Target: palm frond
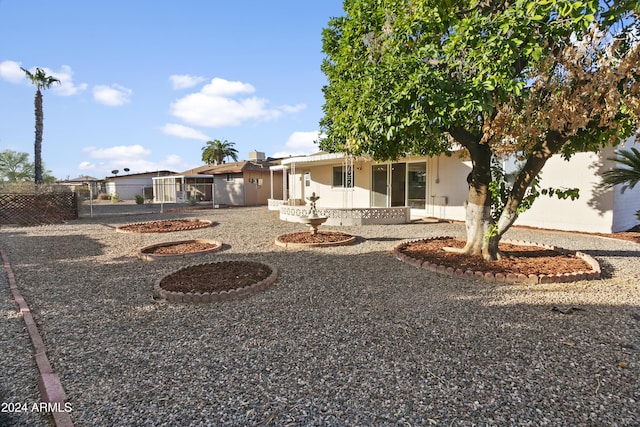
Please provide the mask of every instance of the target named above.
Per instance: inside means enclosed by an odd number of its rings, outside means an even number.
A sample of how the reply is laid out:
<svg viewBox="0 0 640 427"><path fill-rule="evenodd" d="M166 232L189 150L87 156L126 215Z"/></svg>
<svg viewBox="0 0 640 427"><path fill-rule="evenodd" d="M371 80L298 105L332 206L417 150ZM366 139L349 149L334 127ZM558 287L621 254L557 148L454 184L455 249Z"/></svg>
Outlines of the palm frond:
<svg viewBox="0 0 640 427"><path fill-rule="evenodd" d="M621 167L617 166L602 173L603 181L601 187L606 188L610 188L616 185L622 185L621 190L623 192L627 189L633 189L640 181L640 151L634 147L632 147L628 150L621 150L617 152L617 156L608 158L608 160L615 161L619 164L627 167Z"/></svg>

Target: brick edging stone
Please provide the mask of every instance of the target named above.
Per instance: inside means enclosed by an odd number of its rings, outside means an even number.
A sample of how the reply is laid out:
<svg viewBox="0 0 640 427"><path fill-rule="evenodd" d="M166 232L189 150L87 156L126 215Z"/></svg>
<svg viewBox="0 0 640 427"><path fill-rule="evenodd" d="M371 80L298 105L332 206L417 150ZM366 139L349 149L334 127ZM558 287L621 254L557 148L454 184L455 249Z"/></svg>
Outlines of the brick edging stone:
<svg viewBox="0 0 640 427"><path fill-rule="evenodd" d="M47 356L47 348L40 334L32 314L25 300L22 296L17 286L14 273L11 267L9 259L4 250L0 247L0 256L3 261L3 265L9 283L9 287L15 301L18 306L23 319L32 344L34 357L38 371L38 388L43 402L59 404L60 409L65 407L67 397L59 377L55 372L52 367ZM51 414L56 427L73 427L73 423L68 412L62 411L53 411Z"/></svg>
<svg viewBox="0 0 640 427"><path fill-rule="evenodd" d="M223 243L215 240L205 239L193 239L190 240L163 242L145 246L138 249L136 253L137 257L145 261L154 261L166 259L172 259L184 257L188 257L196 255L200 255L219 251L223 248ZM214 245L213 247L204 250L180 253L159 254L146 252L144 251L153 248L183 244L187 244L189 243L201 243Z"/></svg>
<svg viewBox="0 0 640 427"><path fill-rule="evenodd" d="M271 274L266 278L251 285L239 288L217 292L195 293L189 293L170 291L161 288L160 284L165 276L156 280L153 290L154 297L164 299L170 302L199 303L208 303L228 300L256 293L266 289L276 281L278 277L278 272L276 268L267 264L263 264L271 269ZM199 265L218 264L216 263L208 263L206 264L197 264ZM181 268L180 270L194 266Z"/></svg>
<svg viewBox="0 0 640 427"><path fill-rule="evenodd" d="M166 231L159 231L147 232L150 234L154 234L170 232L185 231L211 227L215 222L210 220L196 219L186 219L186 221L194 222L198 222L202 224L188 225ZM124 227L142 225L159 222L185 221L185 219L159 219L161 220L156 220L126 224L116 227L115 231L122 233L130 233L147 234L147 233L143 232L133 231L124 229Z"/></svg>
<svg viewBox="0 0 640 427"><path fill-rule="evenodd" d="M515 245L528 246L535 246L551 250L565 254L572 254L588 263L592 269L591 271L580 271L568 273L550 275L542 274L538 275L532 274L528 275L509 273L507 274L457 269L411 257L401 252L400 249L411 243L436 239L453 238L449 236L441 236L432 238L411 240L402 242L394 246L392 250L393 255L399 260L408 264L434 272L458 278L471 279L481 279L489 282L508 283L522 283L539 284L571 282L581 280L593 280L601 277L601 268L597 260L589 255L582 252L575 252L554 246L531 242L518 240L502 240L502 242Z"/></svg>
<svg viewBox="0 0 640 427"><path fill-rule="evenodd" d="M276 237L275 241L275 245L287 248L294 248L317 247L326 247L346 245L350 244L356 241L356 237L351 235L347 238L343 240L334 242L303 243L289 242L283 242L279 240L280 237L288 235L284 234ZM347 234L340 232L322 231L323 233ZM289 233L292 234L298 234L296 233Z"/></svg>

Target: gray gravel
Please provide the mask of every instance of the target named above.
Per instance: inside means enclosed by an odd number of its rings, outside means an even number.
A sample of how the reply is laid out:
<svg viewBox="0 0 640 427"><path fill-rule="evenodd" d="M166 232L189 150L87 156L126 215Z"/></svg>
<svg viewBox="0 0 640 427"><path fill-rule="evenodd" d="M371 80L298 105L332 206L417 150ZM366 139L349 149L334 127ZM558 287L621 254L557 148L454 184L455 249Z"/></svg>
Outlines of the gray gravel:
<svg viewBox="0 0 640 427"><path fill-rule="evenodd" d="M273 245L278 234L306 230L303 225L278 221L277 214L260 207L157 214L148 212L133 216L98 214L65 224L25 228L1 227L0 244L9 255L20 288L31 308L49 350L49 357L72 403L72 418L76 426L274 425L379 426L409 425L476 426L627 426L640 424L640 244L577 234L514 229L507 236L588 252L603 263L606 279L565 284L517 285L451 279L399 262L389 253L395 242L438 235L463 235L462 224L415 224L334 228L360 237L355 245L294 251ZM168 303L152 299L153 281L188 264L223 260L254 260L278 267L280 278L268 291L237 300L201 305ZM35 370L26 333L8 299L6 277L0 283L3 336L0 351L2 370L2 400L35 401ZM226 243L223 251L188 260L145 262L134 257L135 248L152 243L208 237ZM113 228L126 223L181 217L217 220L216 227L168 234L117 234ZM38 425L34 422L18 418L15 425ZM553 308L578 308L565 315Z"/></svg>

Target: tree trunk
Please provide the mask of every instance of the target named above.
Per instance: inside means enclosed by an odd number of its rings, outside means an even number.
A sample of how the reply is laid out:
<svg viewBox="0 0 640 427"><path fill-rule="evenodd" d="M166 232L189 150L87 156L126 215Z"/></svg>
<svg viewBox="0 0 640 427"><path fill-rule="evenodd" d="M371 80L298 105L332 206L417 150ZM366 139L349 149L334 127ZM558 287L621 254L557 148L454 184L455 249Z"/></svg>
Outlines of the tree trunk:
<svg viewBox="0 0 640 427"><path fill-rule="evenodd" d="M42 183L42 154L43 120L43 106L42 95L39 89L36 92L34 103L35 111L35 132L34 155L35 184L38 185Z"/></svg>
<svg viewBox="0 0 640 427"><path fill-rule="evenodd" d="M493 221L491 215L491 196L489 190L489 185L491 181L491 163L492 153L488 144L480 143L480 139L463 129L458 128L449 130L452 136L469 150L472 163L472 170L467 179L469 186L468 200L466 204L466 214L465 221L467 240L464 248L455 252L471 255L477 255L489 260L497 260L500 256L498 249L498 240L488 238L489 231L493 228Z"/></svg>

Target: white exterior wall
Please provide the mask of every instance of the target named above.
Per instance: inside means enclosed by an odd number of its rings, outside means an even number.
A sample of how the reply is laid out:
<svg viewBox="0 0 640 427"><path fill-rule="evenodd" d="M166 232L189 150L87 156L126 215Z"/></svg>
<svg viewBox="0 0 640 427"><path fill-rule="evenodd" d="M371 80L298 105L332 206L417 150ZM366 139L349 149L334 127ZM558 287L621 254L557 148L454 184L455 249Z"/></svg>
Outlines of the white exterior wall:
<svg viewBox="0 0 640 427"><path fill-rule="evenodd" d="M468 195L468 188L466 179L471 170L471 163L460 159L455 155L450 157L442 156L427 159L427 175L428 179L427 192L427 203L426 216L444 219L457 220L465 221L465 207L464 205Z"/></svg>
<svg viewBox="0 0 640 427"><path fill-rule="evenodd" d="M369 197L370 173L363 167L359 171L354 164L354 181L355 187L351 189L346 189L342 187L333 187L333 166L340 166L340 163L335 165L321 165L310 168L303 168L301 176L300 187L304 186L304 173L308 171L311 175L310 186L304 188L304 197L305 199L315 192L320 198L317 203L317 207L336 208L369 207Z"/></svg>
<svg viewBox="0 0 640 427"><path fill-rule="evenodd" d="M609 148L599 153L576 153L568 163L558 155L551 158L542 171L541 188L579 188L580 196L577 200L561 200L556 197L542 196L537 199L532 208L521 215L514 224L551 229L607 233L626 230L640 223L634 213L640 209L640 186L621 194L619 189L603 191L597 188L601 181L601 173L611 167L613 163L606 159L614 155L614 148ZM339 159L332 164L299 164L295 166L295 173L289 176L290 197L300 199L308 197L313 191L319 196L318 207L335 208L371 208L371 167L374 162L356 159L354 163L355 188L345 193L344 188L332 188L333 167L343 164ZM399 161L409 163L416 161L427 161L426 210L414 210L413 215L465 221L465 202L468 196L467 176L471 171L471 162L462 160L455 155L450 157L442 156L435 158L407 158ZM311 172L310 186L304 187L304 172Z"/></svg>
<svg viewBox="0 0 640 427"><path fill-rule="evenodd" d="M557 154L548 160L541 173L541 188L579 188L579 198L573 201L569 199L560 200L556 197L540 196L534 203L532 208L522 214L517 220L515 225L524 225L542 228L577 231L610 233L612 229L613 215L613 190L601 191L596 188L601 182L600 173L605 167L602 162L611 155L612 150L606 150L599 154L589 153L576 153L568 163Z"/></svg>
<svg viewBox="0 0 640 427"><path fill-rule="evenodd" d="M615 187L614 200L614 213L612 227L612 231L615 232L627 231L635 226L640 224L640 219L636 216L636 212L640 211L640 186L636 185L633 190L628 189L622 194L620 190L620 186Z"/></svg>
<svg viewBox="0 0 640 427"><path fill-rule="evenodd" d="M143 195L143 187L152 187L152 176L143 176L141 177L120 177L114 180L107 182L105 187L108 194L118 193L120 200L134 200L136 195Z"/></svg>

